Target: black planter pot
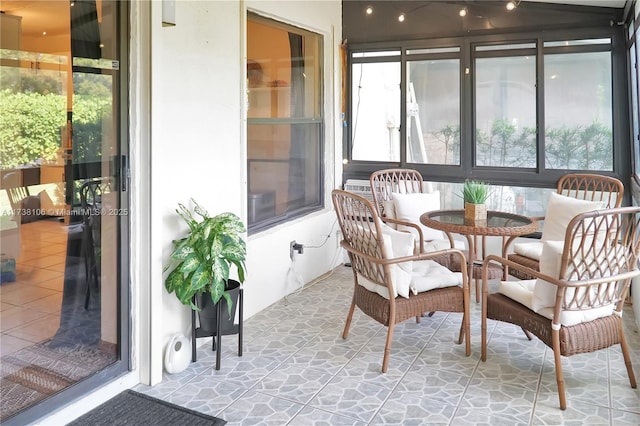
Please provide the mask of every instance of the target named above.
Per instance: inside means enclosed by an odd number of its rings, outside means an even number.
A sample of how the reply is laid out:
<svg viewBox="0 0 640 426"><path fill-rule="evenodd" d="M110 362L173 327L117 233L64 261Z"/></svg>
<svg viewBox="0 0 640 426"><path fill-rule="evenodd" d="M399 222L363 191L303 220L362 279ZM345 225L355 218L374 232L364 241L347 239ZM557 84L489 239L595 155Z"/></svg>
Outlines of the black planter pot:
<svg viewBox="0 0 640 426"><path fill-rule="evenodd" d="M220 326L221 334L227 334L234 329L234 323L238 302L238 298L240 287L240 282L231 279L225 284L225 289L229 294L233 303L231 310L231 314L229 317L229 310L227 301L224 297L220 299L218 303L214 304L211 299L210 293L204 293L200 295L196 295L196 304L201 310L198 315L201 331L206 333L210 336L216 335L217 325L217 314L218 304L221 304L221 313Z"/></svg>

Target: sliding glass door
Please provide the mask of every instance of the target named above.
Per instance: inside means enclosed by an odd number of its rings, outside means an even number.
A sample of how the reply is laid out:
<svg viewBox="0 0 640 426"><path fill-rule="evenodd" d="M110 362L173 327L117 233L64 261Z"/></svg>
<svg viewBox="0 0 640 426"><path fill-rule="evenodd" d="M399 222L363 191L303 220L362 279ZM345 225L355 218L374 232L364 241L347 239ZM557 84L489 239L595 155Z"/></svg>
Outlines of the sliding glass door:
<svg viewBox="0 0 640 426"><path fill-rule="evenodd" d="M1 423L6 424L25 424L78 397L128 369L129 351L128 323L127 276L128 215L126 171L126 105L121 97L126 79L121 58L126 58L126 50L120 43L127 6L124 2L102 0L48 1L3 1L0 76L0 146L1 188L0 192L1 316Z"/></svg>

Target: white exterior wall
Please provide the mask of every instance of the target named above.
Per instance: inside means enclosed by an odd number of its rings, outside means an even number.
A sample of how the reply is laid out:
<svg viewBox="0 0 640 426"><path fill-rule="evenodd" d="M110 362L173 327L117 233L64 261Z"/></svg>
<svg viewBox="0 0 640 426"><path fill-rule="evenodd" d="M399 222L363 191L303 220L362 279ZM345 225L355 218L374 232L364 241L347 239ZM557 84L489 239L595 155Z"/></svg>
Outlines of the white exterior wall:
<svg viewBox="0 0 640 426"><path fill-rule="evenodd" d="M246 12L250 11L321 34L324 39L325 209L248 238L247 278L245 282L245 320L296 289L286 277L290 267L289 242L295 240L307 247L296 259L296 271L306 284L329 271L342 258L337 251L335 216L331 208L330 191L341 183L340 83L341 2L336 0L239 1L235 0L177 0L175 7L176 26L162 27L162 1L133 1L131 6L130 131L131 163L131 264L133 337L132 344L134 371L44 419L41 424L63 424L90 410L119 392L138 383L157 384L162 380L164 348L170 337L177 332L190 333L190 310L165 290L163 268L172 247L172 241L187 229L175 212L178 203L188 203L191 196L213 214L228 211L238 214L246 223L247 211L245 79L246 69ZM319 248L310 248L321 245L328 234L332 238Z"/></svg>
<svg viewBox="0 0 640 426"><path fill-rule="evenodd" d="M341 20L341 4L337 1L176 1L176 27L162 27L154 9L152 15L151 151L152 213L151 286L162 291L161 304L152 308L153 323L162 325L158 333L152 332L151 359L159 361L151 363L150 384L161 381L161 355L170 336L177 332L190 333L190 309L164 290L163 266L172 248L172 240L184 233L186 227L175 213L178 202L188 203L192 196L213 214L228 211L236 213L246 222L247 213L246 142L246 53L246 15L247 9L324 35L325 67L324 89L326 126L325 173L326 205L330 206L330 190L335 186L336 150L334 142L340 131L337 121L339 102L339 51ZM245 284L245 320L295 289L287 285L287 272L290 266L289 241L295 240L306 245L318 245L329 232L336 217L328 207L322 211L247 238L247 278ZM333 241L318 249L308 249L297 260L297 269L306 283L329 271L338 245Z"/></svg>

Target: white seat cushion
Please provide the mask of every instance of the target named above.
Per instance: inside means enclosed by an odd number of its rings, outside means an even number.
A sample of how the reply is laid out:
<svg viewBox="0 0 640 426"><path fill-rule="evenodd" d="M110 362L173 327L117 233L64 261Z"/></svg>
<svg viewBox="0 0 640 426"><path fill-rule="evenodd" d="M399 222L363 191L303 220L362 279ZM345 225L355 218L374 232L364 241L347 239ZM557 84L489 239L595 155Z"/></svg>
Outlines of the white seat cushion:
<svg viewBox="0 0 640 426"><path fill-rule="evenodd" d="M514 244L514 253L531 259L540 260L541 255L543 247L543 243L539 241L534 242L518 243Z"/></svg>
<svg viewBox="0 0 640 426"><path fill-rule="evenodd" d="M518 302L532 310L533 302L533 293L536 280L532 278L532 280L502 281L499 283L498 292Z"/></svg>
<svg viewBox="0 0 640 426"><path fill-rule="evenodd" d="M411 292L415 294L433 289L458 285L462 284L462 275L458 272L453 272L432 260L414 262L411 261L390 265L391 280L395 298L399 296L408 298ZM410 233L397 231L381 222L385 248L391 249L390 258L409 256L413 254L414 240L414 235ZM388 299L389 293L387 288L372 282L361 276L357 281L368 290L374 292ZM447 240L447 249L449 244Z"/></svg>
<svg viewBox="0 0 640 426"><path fill-rule="evenodd" d="M462 274L459 272L454 272L432 260L426 260L413 262L413 268L410 288L413 294L417 294L421 292L432 290L436 288L441 288L462 285Z"/></svg>
<svg viewBox="0 0 640 426"><path fill-rule="evenodd" d="M395 207L396 219L417 224L421 226L425 241L438 240L445 239L444 232L437 230L425 226L420 223L420 216L426 212L440 209L440 191L434 191L430 193L412 193L408 194L392 193ZM416 232L413 228L403 226L399 226L397 230L401 231Z"/></svg>
<svg viewBox="0 0 640 426"><path fill-rule="evenodd" d="M501 282L498 289L498 292L523 305L534 311L533 306L533 296L536 280L521 280L517 281L509 281ZM573 311L562 310L560 316L560 324L566 326L570 326L608 316L612 314L614 309L614 305L603 306L603 307ZM547 307L538 310L537 313L551 320L553 319L554 307Z"/></svg>
<svg viewBox="0 0 640 426"><path fill-rule="evenodd" d="M567 327L590 321L612 315L614 308L614 304L609 305L596 308L573 311L561 310L559 323ZM553 308L546 308L537 313L547 318L553 319Z"/></svg>

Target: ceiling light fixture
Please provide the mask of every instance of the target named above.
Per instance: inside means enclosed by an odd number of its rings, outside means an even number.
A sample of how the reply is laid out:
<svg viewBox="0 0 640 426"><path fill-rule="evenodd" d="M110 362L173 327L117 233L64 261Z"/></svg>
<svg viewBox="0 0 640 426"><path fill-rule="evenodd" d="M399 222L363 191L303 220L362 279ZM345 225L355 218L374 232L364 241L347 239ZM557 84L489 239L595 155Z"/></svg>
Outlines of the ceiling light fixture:
<svg viewBox="0 0 640 426"><path fill-rule="evenodd" d="M467 7L465 7L459 10L459 15L460 17L464 17L466 16L468 12Z"/></svg>
<svg viewBox="0 0 640 426"><path fill-rule="evenodd" d="M406 17L404 13L403 13L398 16L398 21L400 22L404 22Z"/></svg>
<svg viewBox="0 0 640 426"><path fill-rule="evenodd" d="M507 1L506 8L508 11L512 11L516 9L518 6L521 0L512 0L508 2Z"/></svg>
<svg viewBox="0 0 640 426"><path fill-rule="evenodd" d="M367 6L365 10L365 14L368 15L372 15L373 13L373 7L371 6Z"/></svg>

